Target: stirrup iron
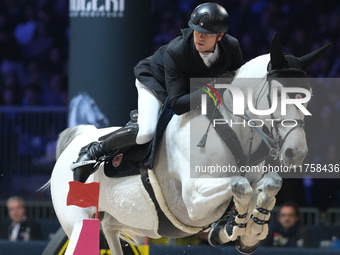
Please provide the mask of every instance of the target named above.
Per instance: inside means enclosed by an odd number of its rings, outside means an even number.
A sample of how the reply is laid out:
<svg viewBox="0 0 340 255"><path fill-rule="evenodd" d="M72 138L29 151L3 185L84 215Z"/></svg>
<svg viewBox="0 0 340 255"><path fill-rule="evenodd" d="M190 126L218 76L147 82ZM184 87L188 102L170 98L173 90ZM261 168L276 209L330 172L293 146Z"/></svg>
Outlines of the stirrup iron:
<svg viewBox="0 0 340 255"><path fill-rule="evenodd" d="M95 160L87 160L89 161L73 162L70 167L70 168L73 172L76 168L82 167L86 165L90 165L92 164L95 166L93 167L94 169L97 163L97 161Z"/></svg>

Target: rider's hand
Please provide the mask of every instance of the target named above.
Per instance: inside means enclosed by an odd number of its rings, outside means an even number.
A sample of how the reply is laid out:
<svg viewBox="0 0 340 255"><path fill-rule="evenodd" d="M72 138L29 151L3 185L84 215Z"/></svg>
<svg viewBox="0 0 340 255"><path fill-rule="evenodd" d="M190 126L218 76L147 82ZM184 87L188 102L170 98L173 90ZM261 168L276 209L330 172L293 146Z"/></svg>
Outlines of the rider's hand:
<svg viewBox="0 0 340 255"><path fill-rule="evenodd" d="M207 106L210 107L215 105L215 103L213 99L207 93L207 92L201 89L197 89L195 92L191 93L190 97L191 103L191 108L198 107L196 108L200 108L202 104L202 95L206 95L207 101ZM208 88L205 88L213 95L214 95L212 91L210 89L208 90Z"/></svg>

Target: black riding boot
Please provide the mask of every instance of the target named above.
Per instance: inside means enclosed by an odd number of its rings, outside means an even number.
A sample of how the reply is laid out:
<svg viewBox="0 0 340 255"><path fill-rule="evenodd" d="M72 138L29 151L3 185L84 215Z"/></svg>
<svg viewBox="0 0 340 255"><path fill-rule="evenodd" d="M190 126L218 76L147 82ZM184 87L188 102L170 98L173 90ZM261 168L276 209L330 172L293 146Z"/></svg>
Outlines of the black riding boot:
<svg viewBox="0 0 340 255"><path fill-rule="evenodd" d="M74 180L80 182L85 183L87 179L90 175L96 171L100 164L96 162L102 157L120 152L125 151L136 144L136 137L139 129L137 123L132 123L113 132L105 136L105 140L98 142L93 142L84 147L80 150L78 160L71 165L71 169L73 172Z"/></svg>

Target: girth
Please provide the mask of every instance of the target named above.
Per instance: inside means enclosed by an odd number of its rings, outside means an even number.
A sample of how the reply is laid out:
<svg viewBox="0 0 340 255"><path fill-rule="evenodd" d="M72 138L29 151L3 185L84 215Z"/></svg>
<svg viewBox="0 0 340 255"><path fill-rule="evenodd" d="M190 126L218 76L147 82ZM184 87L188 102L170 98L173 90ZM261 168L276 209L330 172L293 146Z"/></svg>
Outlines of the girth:
<svg viewBox="0 0 340 255"><path fill-rule="evenodd" d="M179 238L188 236L190 233L182 231L173 224L165 214L161 208L157 200L153 189L149 179L148 171L149 170L144 167L140 167L141 173L141 179L144 186L155 206L155 207L157 214L159 223L158 226L158 234L163 237L174 237Z"/></svg>

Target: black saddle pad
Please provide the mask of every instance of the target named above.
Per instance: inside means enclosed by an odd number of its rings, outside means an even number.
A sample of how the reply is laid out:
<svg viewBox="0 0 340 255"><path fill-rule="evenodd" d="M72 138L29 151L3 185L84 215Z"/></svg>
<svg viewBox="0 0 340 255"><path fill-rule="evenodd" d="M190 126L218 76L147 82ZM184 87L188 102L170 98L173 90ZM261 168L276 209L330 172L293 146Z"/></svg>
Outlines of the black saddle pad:
<svg viewBox="0 0 340 255"><path fill-rule="evenodd" d="M139 163L137 162L125 160L124 162L124 159L118 167L113 167L112 162L110 161L106 161L104 167L104 172L106 176L112 178L125 177L134 175L138 175L140 172L140 170Z"/></svg>
<svg viewBox="0 0 340 255"><path fill-rule="evenodd" d="M113 157L105 161L104 166L104 172L107 177L114 178L123 177L140 174L140 167L143 167L142 163L147 156L149 156L151 143L147 143L147 144L136 146L127 151L123 153L123 159L121 163L118 167L114 167L112 163Z"/></svg>

